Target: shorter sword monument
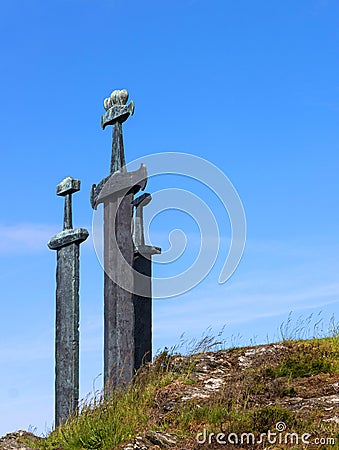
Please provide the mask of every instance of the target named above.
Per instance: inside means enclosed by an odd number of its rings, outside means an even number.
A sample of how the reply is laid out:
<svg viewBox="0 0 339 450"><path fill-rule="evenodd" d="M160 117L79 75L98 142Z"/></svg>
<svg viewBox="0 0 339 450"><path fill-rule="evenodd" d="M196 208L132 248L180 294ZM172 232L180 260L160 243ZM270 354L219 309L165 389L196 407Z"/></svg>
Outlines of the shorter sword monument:
<svg viewBox="0 0 339 450"><path fill-rule="evenodd" d="M134 242L135 248L133 265L134 271L134 293L133 297L134 305L134 344L135 348L134 361L134 367L137 371L144 363L151 362L152 358L152 255L161 253L161 248L145 244L144 231L144 223L143 208L150 203L152 197L150 193L145 193L133 200L133 205L136 209L135 213L134 230Z"/></svg>
<svg viewBox="0 0 339 450"><path fill-rule="evenodd" d="M57 251L56 293L56 334L55 355L56 359L55 374L55 425L57 426L65 422L69 414L77 410L79 395L79 252L80 244L87 239L89 232L83 228L73 229L72 220L72 194L80 190L80 181L67 176L57 187L56 194L65 197L64 216L64 224L63 231L52 237L48 244L49 248Z"/></svg>

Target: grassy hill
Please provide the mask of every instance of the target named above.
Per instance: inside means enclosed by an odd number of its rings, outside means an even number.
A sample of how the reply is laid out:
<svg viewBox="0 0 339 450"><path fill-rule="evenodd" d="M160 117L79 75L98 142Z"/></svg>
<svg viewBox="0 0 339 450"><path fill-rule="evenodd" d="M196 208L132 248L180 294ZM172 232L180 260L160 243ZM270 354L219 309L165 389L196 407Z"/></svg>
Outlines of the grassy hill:
<svg viewBox="0 0 339 450"><path fill-rule="evenodd" d="M29 438L30 447L46 450L97 449L177 449L296 449L339 449L339 336L332 337L308 340L285 340L279 343L227 350L209 351L211 342L203 342L200 349L187 356L165 351L156 358L153 364L143 368L136 376L133 384L124 392L115 392L111 399L105 401L100 395L83 405L79 414L70 418L66 424L53 431L47 438L40 439Z"/></svg>

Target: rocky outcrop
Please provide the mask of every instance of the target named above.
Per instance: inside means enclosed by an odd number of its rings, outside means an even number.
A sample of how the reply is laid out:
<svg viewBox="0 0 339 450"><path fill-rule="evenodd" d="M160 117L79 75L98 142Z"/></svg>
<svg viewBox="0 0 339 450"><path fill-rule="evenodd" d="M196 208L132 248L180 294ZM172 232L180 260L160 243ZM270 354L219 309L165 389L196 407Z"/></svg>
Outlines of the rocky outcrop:
<svg viewBox="0 0 339 450"><path fill-rule="evenodd" d="M156 362L150 368L176 373L184 374L184 376L173 376L171 381L156 390L151 409L148 413L150 417L144 430L133 439L119 446L119 450L159 450L163 449L184 450L222 448L210 446L200 447L195 438L197 431L201 431L201 423L190 425L190 437L183 437L175 429L176 419L184 409L209 408L217 403L221 405L229 405L252 415L271 407L284 412L289 418L308 421L316 434L321 423L328 432L328 436L336 436L339 420L339 376L335 355L331 354L332 346L325 349L319 343L309 344L298 342L285 342L254 347L208 352L192 356L164 355L164 361ZM32 440L33 434L22 431L6 435L0 441L0 450L35 450L26 444L28 438ZM293 370L306 370L304 374L292 373L286 375L282 369L287 367L286 362L296 364ZM322 362L328 360L335 363L331 370L326 370L329 366ZM313 372L307 373L306 360ZM313 364L313 360L318 361L318 365ZM224 420L227 428L227 416Z"/></svg>
<svg viewBox="0 0 339 450"><path fill-rule="evenodd" d="M19 430L19 431L7 434L0 439L0 450L34 450L33 446L27 444L28 441L32 442L41 439L37 437L32 433L23 430Z"/></svg>

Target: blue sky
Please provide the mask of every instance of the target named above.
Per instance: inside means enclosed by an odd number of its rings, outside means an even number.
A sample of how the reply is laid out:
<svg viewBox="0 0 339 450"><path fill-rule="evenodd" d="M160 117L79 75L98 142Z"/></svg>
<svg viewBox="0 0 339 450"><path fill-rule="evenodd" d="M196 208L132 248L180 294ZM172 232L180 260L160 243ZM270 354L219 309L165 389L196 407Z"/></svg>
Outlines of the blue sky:
<svg viewBox="0 0 339 450"><path fill-rule="evenodd" d="M220 168L232 182L242 201L247 219L247 243L242 260L236 272L226 284L219 285L217 279L228 250L229 224L227 217L215 200L199 188L187 186L182 180L150 180L147 190L152 193L166 185L190 188L198 195L205 195L221 228L221 248L214 268L202 283L185 295L154 303L154 350L178 343L183 332L186 339L199 338L210 326L215 334L225 325L223 339L231 345L279 339L279 326L293 311L293 318L322 317L325 328L332 315L338 316L339 280L339 151L338 121L339 117L339 4L333 0L308 0L276 2L186 0L167 2L60 0L56 2L14 0L2 3L0 16L1 76L1 134L3 207L0 213L0 286L2 298L0 336L0 434L31 426L44 433L53 427L54 403L54 339L55 255L46 245L51 236L62 229L63 201L55 195L55 185L68 175L81 179L82 189L74 197L74 224L91 230L92 212L89 202L90 187L108 174L110 158L110 130L101 131L102 100L114 89L127 88L136 105L135 114L124 126L126 160L130 161L157 152L186 152L208 160ZM101 387L102 354L102 271L90 239L81 247L81 397ZM177 212L168 211L151 225L151 242L166 249L168 233L183 224L188 237L193 237L187 259L196 251L196 227ZM159 264L154 269L159 276L167 271L178 270L188 261L178 261L170 267Z"/></svg>

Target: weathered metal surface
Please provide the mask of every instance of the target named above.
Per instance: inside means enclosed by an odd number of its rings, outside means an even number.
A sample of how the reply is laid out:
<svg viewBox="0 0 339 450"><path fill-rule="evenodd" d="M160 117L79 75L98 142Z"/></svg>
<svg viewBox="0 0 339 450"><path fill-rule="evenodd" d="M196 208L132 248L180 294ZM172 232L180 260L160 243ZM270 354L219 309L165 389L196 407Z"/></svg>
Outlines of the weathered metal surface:
<svg viewBox="0 0 339 450"><path fill-rule="evenodd" d="M57 252L57 280L56 303L56 329L55 352L55 363L56 367L55 376L55 418L56 426L64 422L69 414L75 411L78 405L79 393L79 281L79 244L74 243L61 248Z"/></svg>
<svg viewBox="0 0 339 450"><path fill-rule="evenodd" d="M93 209L96 210L98 205L98 199L103 188L105 184L110 177L110 175L100 181L96 186L96 184L92 184L92 186L90 194L90 203Z"/></svg>
<svg viewBox="0 0 339 450"><path fill-rule="evenodd" d="M135 250L133 265L134 271L134 293L133 298L135 318L134 323L134 344L135 348L134 365L135 370L138 370L144 363L151 362L152 358L152 255L161 253L161 248L152 246L145 245L143 208L150 203L152 197L149 193L145 193L133 200L133 205L136 209L135 214L134 238Z"/></svg>
<svg viewBox="0 0 339 450"><path fill-rule="evenodd" d="M122 123L127 120L130 115L133 115L134 111L134 103L130 101L130 104L126 105L118 105L114 106L107 110L107 112L102 116L101 120L101 124L103 129L108 125L112 125L117 121L121 122Z"/></svg>
<svg viewBox="0 0 339 450"><path fill-rule="evenodd" d="M134 255L134 260L133 264L134 270L134 280L135 292L133 296L134 312L134 345L135 349L134 362L134 369L138 370L144 363L151 362L152 358L152 264L151 255L158 254L162 251L158 247L145 246L139 249L144 253L136 251ZM138 274L145 275L139 279Z"/></svg>
<svg viewBox="0 0 339 450"><path fill-rule="evenodd" d="M134 371L134 329L133 286L133 275L130 269L133 264L133 242L131 236L131 227L132 205L131 201L132 193L122 199L110 200L104 204L104 265L105 269L104 288L104 377L106 393L110 392L111 388L128 384L132 379ZM124 258L127 263L127 269L121 262L120 258Z"/></svg>
<svg viewBox="0 0 339 450"><path fill-rule="evenodd" d="M62 182L57 185L56 192L58 196L65 196L64 215L64 230L68 229L72 229L73 225L72 224L72 194L80 190L80 180L74 179L70 177L66 177Z"/></svg>
<svg viewBox="0 0 339 450"><path fill-rule="evenodd" d="M98 204L108 202L110 197L115 198L119 197L123 198L130 190L132 194L144 189L147 182L147 171L145 166L141 165L137 171L129 172L116 172L104 179L104 183L100 182L97 187L94 183L92 187L91 198L91 202L93 209L97 208Z"/></svg>
<svg viewBox="0 0 339 450"><path fill-rule="evenodd" d="M64 196L68 194L72 194L80 190L80 180L74 179L73 178L68 176L57 185L56 190L56 194L59 196Z"/></svg>
<svg viewBox="0 0 339 450"><path fill-rule="evenodd" d="M124 148L122 132L122 123L116 121L113 125L112 136L112 152L110 169L110 173L112 174L119 171L126 172L125 166L126 166L124 151Z"/></svg>
<svg viewBox="0 0 339 450"><path fill-rule="evenodd" d="M65 422L69 414L77 410L79 395L79 251L80 243L87 239L89 233L85 228L72 229L72 208L71 195L80 189L80 181L68 177L57 186L57 195L65 196L64 225L64 230L53 237L48 243L49 248L57 251L56 292L56 324L55 347L55 425L57 426Z"/></svg>
<svg viewBox="0 0 339 450"><path fill-rule="evenodd" d="M107 125L113 125L112 136L112 151L110 173L112 174L117 171L126 171L125 166L126 165L125 160L123 140L122 129L122 123L128 119L128 117L134 113L134 104L132 100L127 106L128 94L127 90L114 90L110 97L105 99L104 106L107 112L101 119L101 125L104 130Z"/></svg>
<svg viewBox="0 0 339 450"><path fill-rule="evenodd" d="M144 363L151 362L152 358L152 279L152 264L151 260L137 252L134 254L134 270L147 277L144 281L143 291L145 292L145 297L134 293L133 298L135 319L134 322L134 344L135 348L134 363L134 369L138 370Z"/></svg>
<svg viewBox="0 0 339 450"><path fill-rule="evenodd" d="M126 89L121 90L117 90L113 91L110 97L104 100L104 107L107 112L102 116L101 120L101 124L103 129L108 125L112 125L116 122L122 123L127 120L130 115L133 115L134 111L134 102L132 101L127 105L126 105L129 95Z"/></svg>
<svg viewBox="0 0 339 450"><path fill-rule="evenodd" d="M73 243L80 243L87 239L89 234L87 230L83 228L79 228L75 229L66 229L55 235L48 243L48 247L52 250L57 250L60 248Z"/></svg>
<svg viewBox="0 0 339 450"><path fill-rule="evenodd" d="M145 193L133 200L133 206L136 208L134 226L134 243L137 248L145 244L144 233L143 208L148 204L149 204L152 198L151 194Z"/></svg>
<svg viewBox="0 0 339 450"><path fill-rule="evenodd" d="M91 205L95 210L99 203L104 203L104 352L104 375L105 393L109 395L113 387L127 385L131 380L134 373L134 321L133 290L133 275L132 271L134 250L131 228L132 221L133 195L145 187L147 180L146 168L142 166L135 172L126 172L122 128L122 123L135 111L133 102L126 106L128 95L126 90L116 90L104 102L104 106L107 111L101 122L104 129L108 124L113 126L110 176L105 178L97 185L92 185L91 198ZM123 260L128 264L122 264Z"/></svg>

